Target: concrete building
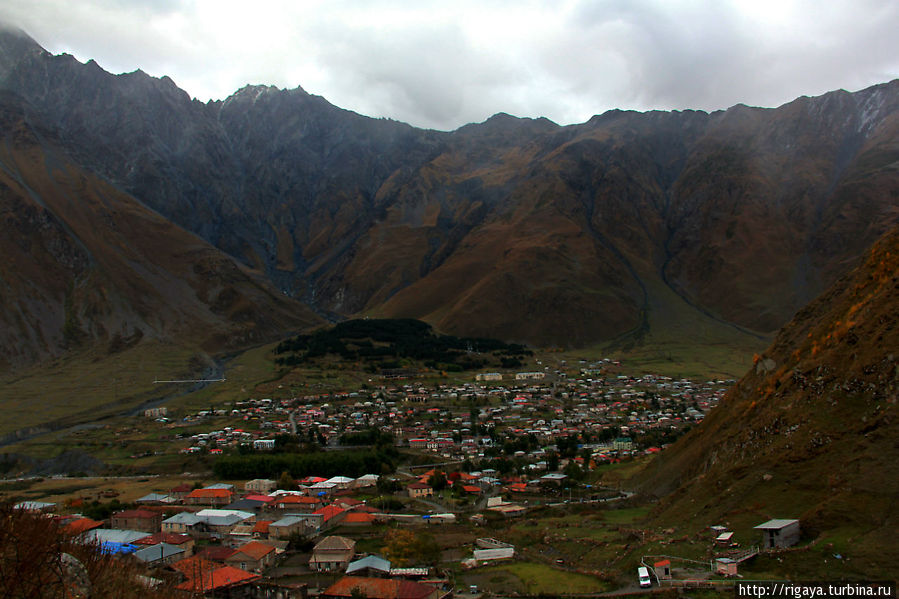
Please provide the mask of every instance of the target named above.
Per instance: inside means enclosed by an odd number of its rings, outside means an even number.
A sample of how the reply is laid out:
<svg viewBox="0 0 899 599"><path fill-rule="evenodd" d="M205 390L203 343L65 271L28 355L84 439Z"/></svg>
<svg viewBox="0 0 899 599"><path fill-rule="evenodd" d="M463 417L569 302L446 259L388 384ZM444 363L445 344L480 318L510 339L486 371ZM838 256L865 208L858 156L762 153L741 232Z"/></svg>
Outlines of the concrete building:
<svg viewBox="0 0 899 599"><path fill-rule="evenodd" d="M800 536L800 524L798 519L773 519L753 527L762 531L762 548L766 549L785 548L790 547L798 543Z"/></svg>
<svg viewBox="0 0 899 599"><path fill-rule="evenodd" d="M433 496L433 488L428 484L420 482L416 482L407 486L407 491L410 498L414 498L429 497Z"/></svg>
<svg viewBox="0 0 899 599"><path fill-rule="evenodd" d="M324 538L315 545L309 564L310 569L318 571L327 571L331 572L345 570L355 554L355 541L348 538L337 536L329 536Z"/></svg>
<svg viewBox="0 0 899 599"><path fill-rule="evenodd" d="M151 533L159 532L162 520L161 513L153 511L140 509L122 511L112 515L110 522L111 527L115 529L124 529L141 531Z"/></svg>
<svg viewBox="0 0 899 599"><path fill-rule="evenodd" d="M255 479L247 482L245 485L245 490L249 492L257 492L266 493L275 490L277 486L276 481L268 479Z"/></svg>

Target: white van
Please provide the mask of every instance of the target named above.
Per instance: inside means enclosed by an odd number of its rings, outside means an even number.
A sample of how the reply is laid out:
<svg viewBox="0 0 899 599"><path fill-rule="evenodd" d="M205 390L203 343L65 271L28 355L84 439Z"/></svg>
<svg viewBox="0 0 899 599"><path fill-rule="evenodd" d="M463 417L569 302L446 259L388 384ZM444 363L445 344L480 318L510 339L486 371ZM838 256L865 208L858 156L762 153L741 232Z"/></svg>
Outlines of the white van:
<svg viewBox="0 0 899 599"><path fill-rule="evenodd" d="M638 573L639 587L644 588L651 587L652 584L647 567L638 567Z"/></svg>

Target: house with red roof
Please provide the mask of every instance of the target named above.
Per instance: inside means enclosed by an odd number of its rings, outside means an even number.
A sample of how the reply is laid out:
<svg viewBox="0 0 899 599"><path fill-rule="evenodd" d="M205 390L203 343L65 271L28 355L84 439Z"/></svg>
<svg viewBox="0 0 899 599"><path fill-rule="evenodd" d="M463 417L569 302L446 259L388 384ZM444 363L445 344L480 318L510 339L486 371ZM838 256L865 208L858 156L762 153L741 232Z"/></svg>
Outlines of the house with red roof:
<svg viewBox="0 0 899 599"><path fill-rule="evenodd" d="M273 521L261 520L256 522L251 532L252 536L255 538L268 538L269 534L269 527Z"/></svg>
<svg viewBox="0 0 899 599"><path fill-rule="evenodd" d="M311 485L322 482L325 482L329 479L315 476L307 476L307 477L297 481L300 485Z"/></svg>
<svg viewBox="0 0 899 599"><path fill-rule="evenodd" d="M433 496L433 488L429 485L423 482L416 482L408 485L407 490L410 498L416 498L429 497Z"/></svg>
<svg viewBox="0 0 899 599"><path fill-rule="evenodd" d="M78 535L97 528L101 528L103 525L103 521L96 521L89 518L79 518L68 522L65 526L65 530L71 534Z"/></svg>
<svg viewBox="0 0 899 599"><path fill-rule="evenodd" d="M454 483L458 480L464 481L462 483L473 481L478 479L478 477L468 473L462 472L451 472L447 477L448 481Z"/></svg>
<svg viewBox="0 0 899 599"><path fill-rule="evenodd" d="M152 546L160 543L164 543L184 549L183 557L191 556L195 545L195 539L189 535L183 534L158 532L149 536L134 541L134 544L142 546Z"/></svg>
<svg viewBox="0 0 899 599"><path fill-rule="evenodd" d="M391 579L345 576L324 591L321 595L322 599L345 599L360 596L372 599L439 599L443 594L434 586L401 579Z"/></svg>
<svg viewBox="0 0 899 599"><path fill-rule="evenodd" d="M524 493L528 491L526 483L517 482L519 483L514 483L510 484L506 487L509 492L516 493Z"/></svg>
<svg viewBox="0 0 899 599"><path fill-rule="evenodd" d="M363 501L350 497L342 497L335 499L333 503L339 507L348 510L352 510L359 506L363 505Z"/></svg>
<svg viewBox="0 0 899 599"><path fill-rule="evenodd" d="M196 578L200 576L204 573L210 572L218 568L222 567L222 564L217 563L208 560L202 557L199 554L194 556L183 559L171 564L171 568L183 574L187 579Z"/></svg>
<svg viewBox="0 0 899 599"><path fill-rule="evenodd" d="M223 506L231 503L232 497L232 492L230 489L216 488L208 488L204 489L193 489L185 498L185 503L193 505L218 505Z"/></svg>
<svg viewBox="0 0 899 599"><path fill-rule="evenodd" d="M292 495L282 495L275 499L269 506L281 510L288 510L299 513L310 513L314 512L322 507L323 503L321 498L290 494Z"/></svg>
<svg viewBox="0 0 899 599"><path fill-rule="evenodd" d="M322 517L321 531L335 526L345 518L347 511L335 505L327 505L313 512L313 515L318 515Z"/></svg>
<svg viewBox="0 0 899 599"><path fill-rule="evenodd" d="M373 525L376 519L375 514L359 511L354 511L346 514L341 524L343 526L364 527Z"/></svg>
<svg viewBox="0 0 899 599"><path fill-rule="evenodd" d="M257 494L250 494L243 498L244 500L260 502L267 505L275 501L275 498L267 495Z"/></svg>
<svg viewBox="0 0 899 599"><path fill-rule="evenodd" d="M252 541L237 548L234 553L225 559L226 565L233 566L245 571L251 571L260 572L273 563L276 552L274 547L257 541Z"/></svg>
<svg viewBox="0 0 899 599"><path fill-rule="evenodd" d="M207 572L202 572L198 575L176 586L177 589L195 593L211 594L222 597L222 593L229 592L261 578L259 574L250 573L230 566L223 566Z"/></svg>

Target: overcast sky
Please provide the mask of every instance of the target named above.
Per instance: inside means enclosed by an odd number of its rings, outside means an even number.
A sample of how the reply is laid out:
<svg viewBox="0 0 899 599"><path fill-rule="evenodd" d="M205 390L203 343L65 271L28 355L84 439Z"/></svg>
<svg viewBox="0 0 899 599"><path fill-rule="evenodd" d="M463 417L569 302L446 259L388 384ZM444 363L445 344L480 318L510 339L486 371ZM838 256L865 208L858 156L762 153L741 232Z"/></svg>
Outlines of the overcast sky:
<svg viewBox="0 0 899 599"><path fill-rule="evenodd" d="M141 69L154 76L166 75L199 100L223 99L247 83L293 88L299 86L340 106L369 116L394 118L417 126L449 130L503 112L525 117L544 116L560 124L582 122L608 109L723 109L738 103L774 107L803 95L817 95L840 87L852 91L899 77L899 1L895 0L618 0L529 2L525 0L434 1L424 0L297 0L242 2L218 0L2 0L0 18L22 28L51 53L70 53L83 62L93 59L113 74Z"/></svg>

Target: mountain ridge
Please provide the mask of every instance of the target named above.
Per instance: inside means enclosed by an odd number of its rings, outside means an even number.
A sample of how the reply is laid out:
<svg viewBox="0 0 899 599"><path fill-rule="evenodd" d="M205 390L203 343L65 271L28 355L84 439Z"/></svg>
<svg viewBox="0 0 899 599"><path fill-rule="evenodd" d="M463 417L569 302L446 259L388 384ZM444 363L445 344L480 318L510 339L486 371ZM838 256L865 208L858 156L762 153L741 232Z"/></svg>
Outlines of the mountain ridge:
<svg viewBox="0 0 899 599"><path fill-rule="evenodd" d="M31 49L0 76L0 86L27 99L38 117L57 128L67 149L82 164L181 227L196 234L264 276L282 292L336 318L366 314L423 318L449 333L492 336L538 344L578 346L627 337L634 344L670 328L664 316L673 301L710 327L730 327L747 340L775 331L895 221L896 177L899 80L856 92L832 92L816 98L799 98L774 110L736 106L724 111L635 112L609 111L582 124L559 126L545 119L523 119L503 114L448 132L421 130L392 120L367 118L302 91L248 85L226 99L201 104L167 81L142 74L111 75L99 68Z"/></svg>
<svg viewBox="0 0 899 599"><path fill-rule="evenodd" d="M4 132L0 137L0 201L6 234L0 244L6 259L0 270L4 291L0 303L3 344L0 361L8 366L24 365L56 357L81 346L103 345L110 352L120 351L147 338L194 344L213 353L279 337L285 329L300 328L320 321L303 306L279 295L240 265L193 234L173 226L167 219L79 167L56 145L54 133L31 122L19 98L0 93L0 119Z"/></svg>

